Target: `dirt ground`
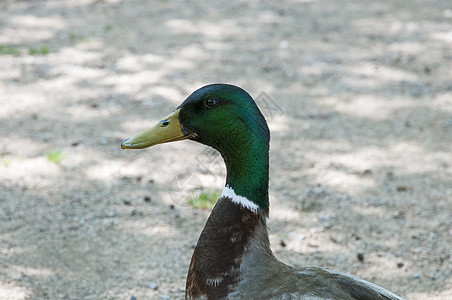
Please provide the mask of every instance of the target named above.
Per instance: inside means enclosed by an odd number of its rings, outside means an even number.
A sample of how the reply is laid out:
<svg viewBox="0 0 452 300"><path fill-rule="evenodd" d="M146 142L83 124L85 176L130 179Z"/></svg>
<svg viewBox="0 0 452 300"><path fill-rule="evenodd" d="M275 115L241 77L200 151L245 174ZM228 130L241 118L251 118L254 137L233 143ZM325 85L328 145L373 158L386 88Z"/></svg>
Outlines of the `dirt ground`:
<svg viewBox="0 0 452 300"><path fill-rule="evenodd" d="M452 299L452 6L450 1L318 1L314 0L282 1L153 1L5 1L0 6L0 299L182 299L190 256L210 211L196 210L186 203L190 190L197 187L220 192L224 183L224 167L219 156L191 141L160 145L147 150L121 151L120 142L139 130L149 127L173 110L189 93L207 83L222 82L239 85L255 97L268 121L272 132L270 190L271 211L269 223L272 247L277 257L291 265L322 266L357 275L410 299Z"/></svg>

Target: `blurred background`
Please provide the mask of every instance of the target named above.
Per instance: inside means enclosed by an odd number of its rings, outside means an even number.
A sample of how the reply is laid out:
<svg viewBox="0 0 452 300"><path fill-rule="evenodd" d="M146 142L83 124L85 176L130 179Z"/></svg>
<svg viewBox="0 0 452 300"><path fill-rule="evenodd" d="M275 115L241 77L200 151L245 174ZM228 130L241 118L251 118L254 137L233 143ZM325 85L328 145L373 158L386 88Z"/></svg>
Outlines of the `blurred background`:
<svg viewBox="0 0 452 300"><path fill-rule="evenodd" d="M322 266L363 277L409 299L452 299L452 6L450 1L324 1L320 0L252 1L141 1L137 0L21 1L4 0L0 4L0 260L0 299L183 299L186 274L191 254L214 201L224 185L225 168L219 154L191 141L156 146L152 149L120 151L121 140L160 121L193 91L206 84L220 82L240 85L256 99L272 131L270 183L270 238L276 257L294 266Z"/></svg>

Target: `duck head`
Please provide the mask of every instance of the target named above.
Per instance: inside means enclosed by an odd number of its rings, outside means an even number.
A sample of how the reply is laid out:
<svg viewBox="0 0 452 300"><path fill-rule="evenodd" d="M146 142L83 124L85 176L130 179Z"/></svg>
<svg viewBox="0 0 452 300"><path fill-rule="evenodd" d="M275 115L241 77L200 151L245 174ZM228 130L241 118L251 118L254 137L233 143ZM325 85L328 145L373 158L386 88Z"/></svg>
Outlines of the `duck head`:
<svg viewBox="0 0 452 300"><path fill-rule="evenodd" d="M266 121L253 99L247 92L236 86L225 84L210 84L195 91L178 107L170 114L153 127L138 133L123 141L121 145L122 149L140 149L150 147L158 144L187 139L193 140L212 147L220 152L226 164L227 173L226 184L242 195L253 198L266 198L266 200L254 200L265 206L268 213L268 156L270 135Z"/></svg>

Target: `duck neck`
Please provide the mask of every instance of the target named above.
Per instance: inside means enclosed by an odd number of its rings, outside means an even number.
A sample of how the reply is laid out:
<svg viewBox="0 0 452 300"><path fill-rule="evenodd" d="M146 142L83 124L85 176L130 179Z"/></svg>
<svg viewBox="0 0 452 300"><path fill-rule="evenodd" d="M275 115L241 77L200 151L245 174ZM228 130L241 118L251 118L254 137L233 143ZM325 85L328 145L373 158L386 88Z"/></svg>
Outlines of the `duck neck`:
<svg viewBox="0 0 452 300"><path fill-rule="evenodd" d="M225 162L227 171L226 184L226 188L230 188L239 198L243 198L255 204L267 217L269 213L269 199L268 194L269 172L269 144L268 140L257 139L244 141L236 151L221 152Z"/></svg>

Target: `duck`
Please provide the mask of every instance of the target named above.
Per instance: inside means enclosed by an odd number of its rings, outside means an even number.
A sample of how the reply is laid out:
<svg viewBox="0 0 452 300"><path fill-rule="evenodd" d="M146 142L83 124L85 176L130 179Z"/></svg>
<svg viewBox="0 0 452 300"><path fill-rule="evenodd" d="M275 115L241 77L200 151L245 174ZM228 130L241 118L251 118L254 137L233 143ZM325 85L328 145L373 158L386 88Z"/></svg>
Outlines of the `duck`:
<svg viewBox="0 0 452 300"><path fill-rule="evenodd" d="M132 136L121 143L122 149L142 149L164 143L185 140L192 140L213 148L221 154L226 167L226 177L225 186L210 214L192 255L186 280L185 299L291 299L394 300L402 298L379 286L354 276L321 267L292 267L278 260L272 252L266 223L269 216L269 152L270 132L266 121L253 98L243 89L237 86L228 84L211 84L202 87L192 93L172 112L155 125Z"/></svg>

